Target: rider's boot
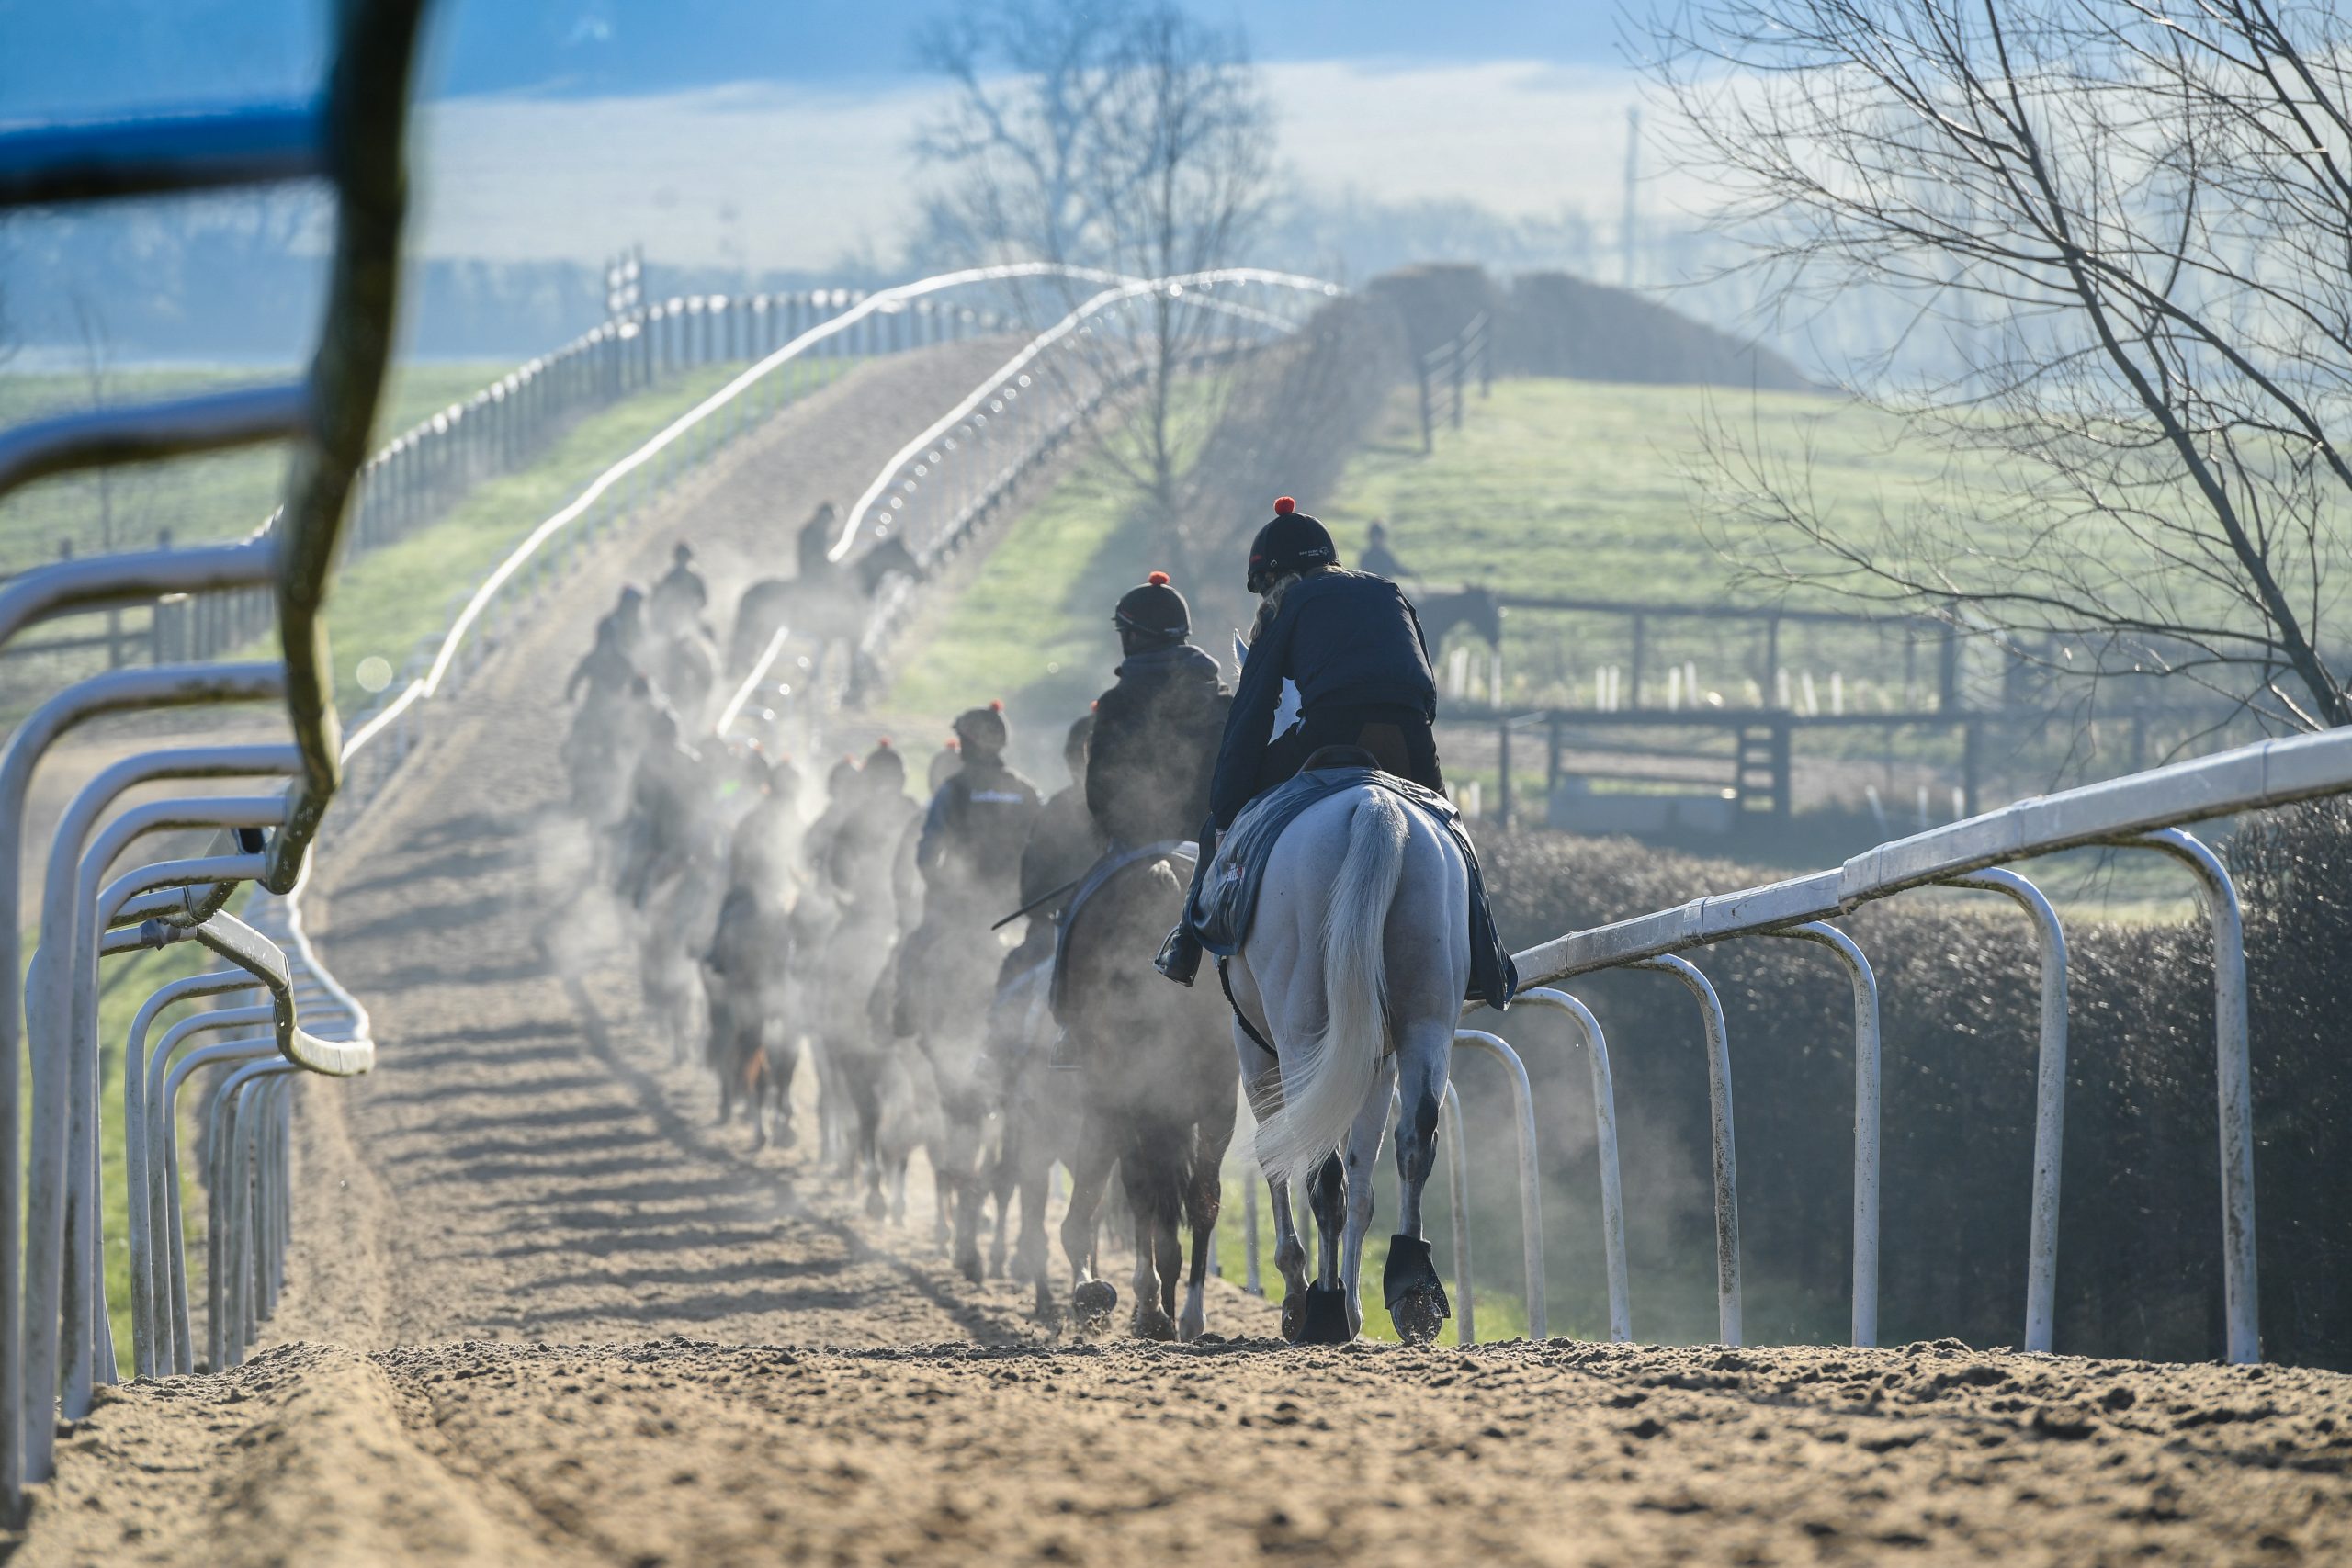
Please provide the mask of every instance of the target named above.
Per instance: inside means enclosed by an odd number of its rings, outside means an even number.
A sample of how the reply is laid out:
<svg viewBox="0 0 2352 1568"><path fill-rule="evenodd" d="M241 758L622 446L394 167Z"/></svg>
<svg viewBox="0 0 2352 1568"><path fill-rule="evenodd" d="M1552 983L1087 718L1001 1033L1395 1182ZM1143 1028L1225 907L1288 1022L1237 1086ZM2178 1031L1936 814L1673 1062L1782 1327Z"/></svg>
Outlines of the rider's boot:
<svg viewBox="0 0 2352 1568"><path fill-rule="evenodd" d="M1194 983L1204 953L1202 943L1188 923L1180 925L1170 932L1154 961L1154 966L1162 976L1181 985L1189 987Z"/></svg>

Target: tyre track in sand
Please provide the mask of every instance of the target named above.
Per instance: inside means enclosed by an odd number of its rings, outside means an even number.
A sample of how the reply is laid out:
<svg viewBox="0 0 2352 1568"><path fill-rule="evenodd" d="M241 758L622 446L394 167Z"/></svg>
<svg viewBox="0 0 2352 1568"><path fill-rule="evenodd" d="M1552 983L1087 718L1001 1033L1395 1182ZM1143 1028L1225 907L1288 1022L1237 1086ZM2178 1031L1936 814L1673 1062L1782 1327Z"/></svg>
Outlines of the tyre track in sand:
<svg viewBox="0 0 2352 1568"><path fill-rule="evenodd" d="M572 898L586 846L561 814L555 688L622 579L656 570L680 518L719 573L777 550L817 499L852 497L900 438L994 363L994 345L964 344L866 368L739 445L673 508L588 567L513 637L435 724L396 792L330 844L308 907L322 953L374 1012L382 1056L373 1077L300 1097L297 1232L287 1296L263 1351L236 1371L114 1389L63 1442L15 1561L62 1563L543 1564L1238 1561L1351 1564L2192 1561L2311 1563L2352 1560L2352 1378L2293 1369L2147 1366L1973 1352L1949 1342L1891 1350L1642 1348L1571 1344L1295 1349L1261 1338L1180 1347L1045 1345L1021 1316L1025 1292L959 1280L922 1236L869 1225L789 1152L749 1153L743 1129L713 1130L714 1093L644 1028L605 901ZM1220 1291L1212 1325L1265 1335L1268 1308Z"/></svg>

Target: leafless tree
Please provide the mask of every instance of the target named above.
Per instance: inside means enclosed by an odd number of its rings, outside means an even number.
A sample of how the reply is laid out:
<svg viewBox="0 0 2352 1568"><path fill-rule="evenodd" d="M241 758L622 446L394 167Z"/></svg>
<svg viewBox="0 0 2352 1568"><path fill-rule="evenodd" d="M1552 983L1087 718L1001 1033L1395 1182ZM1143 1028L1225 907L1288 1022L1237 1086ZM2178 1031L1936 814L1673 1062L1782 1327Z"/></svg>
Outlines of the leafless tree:
<svg viewBox="0 0 2352 1568"><path fill-rule="evenodd" d="M1041 259L1139 277L1165 277L1230 265L1263 217L1271 113L1239 34L1204 27L1165 0L986 0L924 32L918 43L922 60L956 85L951 107L920 136L917 151L936 179L924 214L927 244L969 262ZM1195 373L1224 363L1234 319L1197 294L1158 293L1101 341L1136 388L1135 417L1106 433L1105 452L1144 495L1148 519L1172 568L1183 570L1189 477L1230 377ZM1102 285L1062 280L1032 291L1063 312Z"/></svg>
<svg viewBox="0 0 2352 1568"><path fill-rule="evenodd" d="M1719 422L1712 488L1728 505L1718 516L1758 578L1956 615L1981 628L2083 642L2089 669L2178 675L2297 728L2352 722L2343 662L2334 644L2352 477L2352 20L2331 0L1701 0L1658 28L1653 78L1683 128L1679 160L1728 188L1724 225L1792 312L1862 290L1910 305L1911 333L1857 372L1864 395L1953 456L1935 497L1858 520L1815 503L1801 471Z"/></svg>

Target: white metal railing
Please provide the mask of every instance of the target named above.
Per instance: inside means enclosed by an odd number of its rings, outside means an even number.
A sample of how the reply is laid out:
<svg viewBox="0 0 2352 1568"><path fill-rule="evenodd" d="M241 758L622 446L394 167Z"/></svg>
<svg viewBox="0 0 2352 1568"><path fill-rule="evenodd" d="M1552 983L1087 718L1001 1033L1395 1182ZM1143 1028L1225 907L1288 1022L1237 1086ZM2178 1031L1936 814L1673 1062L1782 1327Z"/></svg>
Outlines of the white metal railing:
<svg viewBox="0 0 2352 1568"><path fill-rule="evenodd" d="M1252 268L1223 268L1155 280L1062 268L1065 278L1109 285L1031 337L946 412L894 453L845 513L828 556L833 562L846 559L863 538L870 547L895 539L922 569L959 549L1023 479L1142 372L1147 344L1135 334L1148 323L1131 318L1157 300L1177 297L1237 325L1237 337L1218 350L1229 354L1297 327L1300 306L1318 304L1343 292L1337 284L1299 275ZM790 627L773 634L723 710L718 729L724 734L761 688L789 641ZM870 660L899 625L910 603L904 587L876 604L858 639L856 653Z"/></svg>
<svg viewBox="0 0 2352 1568"><path fill-rule="evenodd" d="M1524 986L1537 988L1609 969L1670 966L1700 998L1708 1024L1714 1099L1719 1312L1724 1342L1738 1343L1740 1328L1736 1188L1729 1060L1720 1006L1694 965L1678 955L1736 937L1792 936L1829 945L1848 965L1855 994L1856 1056L1853 1342L1875 1343L1877 1301L1880 1052L1875 989L1860 947L1825 920L1916 887L1947 886L1995 891L2019 904L2032 919L2041 968L2036 1126L2023 1348L2052 1349L2066 1047L2066 953L2062 927L2047 898L2005 863L2092 844L2147 850L2178 861L2193 874L2211 933L2215 969L2216 1074L2226 1359L2235 1363L2259 1360L2249 1022L2241 916L2234 890L2221 860L2181 825L2352 792L2352 730L2342 729L2259 743L2027 801L1878 846L1828 870L1691 901L1558 938L1516 955ZM1615 1184L1612 1138L1603 1153L1604 1183Z"/></svg>
<svg viewBox="0 0 2352 1568"><path fill-rule="evenodd" d="M118 1377L106 1303L99 1149L97 1000L104 957L193 939L232 964L219 984L167 986L141 1009L137 1042L167 1005L259 981L268 993L254 1046L288 1073L364 1073L374 1059L365 1030L314 1034L302 1016L285 952L222 908L242 884L286 889L298 880L340 778L331 743L336 721L314 630L385 370L401 230L401 147L420 0L359 0L338 10L333 81L317 103L0 131L0 208L212 189L288 178L323 178L336 198L327 316L311 373L302 383L264 391L174 400L40 422L0 435L0 493L42 475L296 437L305 442L278 524L238 543L88 558L25 571L0 587L0 641L59 614L149 604L166 595L221 592L270 600L286 655L255 664L188 663L107 671L56 691L16 726L0 755L0 1482L13 1523L26 1486L49 1477L60 1414L75 1420L90 1409L96 1385ZM154 750L118 759L84 784L60 820L48 849L40 944L28 976L20 964L19 897L28 784L37 762L65 732L104 713L258 700L285 705L288 743ZM107 816L126 789L154 780L242 777L292 781L277 793L147 802ZM208 851L184 859L142 862L107 881L114 859L153 832L201 829ZM282 1160L262 1245L282 1247L287 1210ZM133 1311L141 1371L153 1366L153 1314ZM135 1232L143 1233L144 1195L126 1193ZM27 1118L19 1081L29 1077L32 1113Z"/></svg>

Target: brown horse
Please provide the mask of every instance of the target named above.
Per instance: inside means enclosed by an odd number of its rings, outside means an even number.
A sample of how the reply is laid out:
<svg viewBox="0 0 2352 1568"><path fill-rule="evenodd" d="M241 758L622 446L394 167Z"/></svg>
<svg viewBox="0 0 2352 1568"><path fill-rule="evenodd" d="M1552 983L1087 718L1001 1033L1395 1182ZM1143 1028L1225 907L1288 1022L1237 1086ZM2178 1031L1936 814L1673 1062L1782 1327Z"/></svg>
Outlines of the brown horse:
<svg viewBox="0 0 2352 1568"><path fill-rule="evenodd" d="M1060 1234L1074 1281L1072 1310L1080 1330L1100 1330L1116 1303L1116 1290L1092 1276L1091 1261L1097 1211L1113 1165L1117 1165L1136 1230L1132 1331L1140 1337L1194 1339L1204 1330L1204 1277L1221 1199L1221 1166L1236 1124L1238 1077L1227 1005L1215 987L1170 987L1153 970L1151 959L1180 914L1190 870L1162 857L1126 866L1076 909L1065 944L1061 1018L1080 1068L1082 1116L1070 1204ZM1191 1229L1193 1248L1181 1317L1177 1306L1178 1276L1185 1271L1179 1226Z"/></svg>

